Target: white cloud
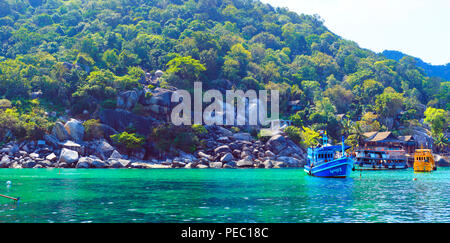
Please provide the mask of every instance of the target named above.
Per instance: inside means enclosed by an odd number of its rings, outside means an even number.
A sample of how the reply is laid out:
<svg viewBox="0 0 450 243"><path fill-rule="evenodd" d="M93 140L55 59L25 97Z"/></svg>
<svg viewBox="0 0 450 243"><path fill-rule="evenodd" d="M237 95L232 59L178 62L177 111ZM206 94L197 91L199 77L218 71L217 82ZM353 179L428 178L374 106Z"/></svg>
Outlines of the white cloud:
<svg viewBox="0 0 450 243"><path fill-rule="evenodd" d="M361 47L380 52L386 49L393 50L398 50L410 55L415 56L436 65L450 62L450 13L450 0L380 0L376 1L358 0L286 0L282 1L276 0L262 0L262 2L271 4L273 6L287 7L291 10L298 13L313 14L318 13L325 21L325 26L334 33L350 40L357 42Z"/></svg>

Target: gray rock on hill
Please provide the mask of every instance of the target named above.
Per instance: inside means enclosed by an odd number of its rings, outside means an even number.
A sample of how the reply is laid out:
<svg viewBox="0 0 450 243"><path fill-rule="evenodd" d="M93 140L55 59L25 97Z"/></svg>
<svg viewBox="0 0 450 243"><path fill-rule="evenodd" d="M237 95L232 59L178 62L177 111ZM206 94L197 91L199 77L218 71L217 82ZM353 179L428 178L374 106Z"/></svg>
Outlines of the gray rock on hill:
<svg viewBox="0 0 450 243"><path fill-rule="evenodd" d="M125 91L119 94L117 98L117 102L116 104L119 109L132 110L135 106L137 103L139 99L139 95L136 91L132 90L130 91Z"/></svg>
<svg viewBox="0 0 450 243"><path fill-rule="evenodd" d="M52 130L51 135L56 138L60 141L70 140L70 136L64 125L60 122L56 122ZM48 139L51 141L52 141L52 139Z"/></svg>
<svg viewBox="0 0 450 243"><path fill-rule="evenodd" d="M72 139L76 142L82 142L84 137L84 131L85 131L84 127L81 122L75 119L72 119L68 121L64 126L67 131Z"/></svg>
<svg viewBox="0 0 450 243"><path fill-rule="evenodd" d="M266 146L270 148L270 150L276 154L280 153L280 152L288 146L288 143L286 139L281 135L276 135L272 137L267 141Z"/></svg>

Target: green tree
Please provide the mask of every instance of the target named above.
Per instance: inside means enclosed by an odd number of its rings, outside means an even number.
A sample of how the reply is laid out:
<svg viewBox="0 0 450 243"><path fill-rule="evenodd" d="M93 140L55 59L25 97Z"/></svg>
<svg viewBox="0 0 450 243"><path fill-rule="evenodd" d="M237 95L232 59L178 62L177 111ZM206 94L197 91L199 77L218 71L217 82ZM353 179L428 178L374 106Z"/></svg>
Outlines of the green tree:
<svg viewBox="0 0 450 243"><path fill-rule="evenodd" d="M397 92L393 89L389 87L387 88L386 88L382 94L378 95L375 101L375 111L383 118L396 118L397 115L402 111L403 107L403 103L405 99L402 94Z"/></svg>
<svg viewBox="0 0 450 243"><path fill-rule="evenodd" d="M172 85L182 89L186 89L190 90L193 89L193 84L195 81L199 81L200 74L206 70L203 64L199 61L189 56L187 57L176 57L169 61L167 64L168 69L166 71L165 81Z"/></svg>
<svg viewBox="0 0 450 243"><path fill-rule="evenodd" d="M432 133L433 134L439 134L444 132L448 129L448 125L449 117L448 112L442 109L438 109L430 107L428 107L425 111L424 113L425 117L424 122L430 125Z"/></svg>

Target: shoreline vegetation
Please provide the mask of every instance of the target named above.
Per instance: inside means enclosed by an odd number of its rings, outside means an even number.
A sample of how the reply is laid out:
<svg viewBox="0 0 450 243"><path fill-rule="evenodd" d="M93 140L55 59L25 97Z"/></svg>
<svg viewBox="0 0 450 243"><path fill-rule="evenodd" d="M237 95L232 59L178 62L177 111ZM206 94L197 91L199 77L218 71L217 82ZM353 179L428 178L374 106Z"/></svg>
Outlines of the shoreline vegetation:
<svg viewBox="0 0 450 243"><path fill-rule="evenodd" d="M397 136L411 135L418 144L432 148L435 153L448 154L450 82L441 78L427 76L412 57L406 56L396 61L366 49L329 31L319 16L294 13L285 8L276 8L258 1L230 0L190 0L82 1L42 0L24 1L0 0L0 168L78 167L83 168L247 168L302 167L306 161L305 149L318 143L319 131L326 131L331 143L339 143L344 135L347 144L355 148L362 144L366 132L391 131ZM204 90L217 89L223 94L227 90L279 90L280 119L291 122L281 134L265 137L261 126L172 126L169 120L172 108L177 104L171 102L172 93L178 89L192 91L195 82L202 82Z"/></svg>

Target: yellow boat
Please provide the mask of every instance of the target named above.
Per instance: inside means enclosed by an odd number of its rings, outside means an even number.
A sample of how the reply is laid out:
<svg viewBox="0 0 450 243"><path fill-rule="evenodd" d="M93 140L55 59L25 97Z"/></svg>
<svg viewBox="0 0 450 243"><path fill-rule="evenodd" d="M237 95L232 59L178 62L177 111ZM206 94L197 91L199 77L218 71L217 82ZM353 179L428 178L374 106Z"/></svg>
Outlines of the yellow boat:
<svg viewBox="0 0 450 243"><path fill-rule="evenodd" d="M432 154L431 149L416 149L414 155L414 171L417 172L431 172L432 170L436 170L436 167L433 155Z"/></svg>

